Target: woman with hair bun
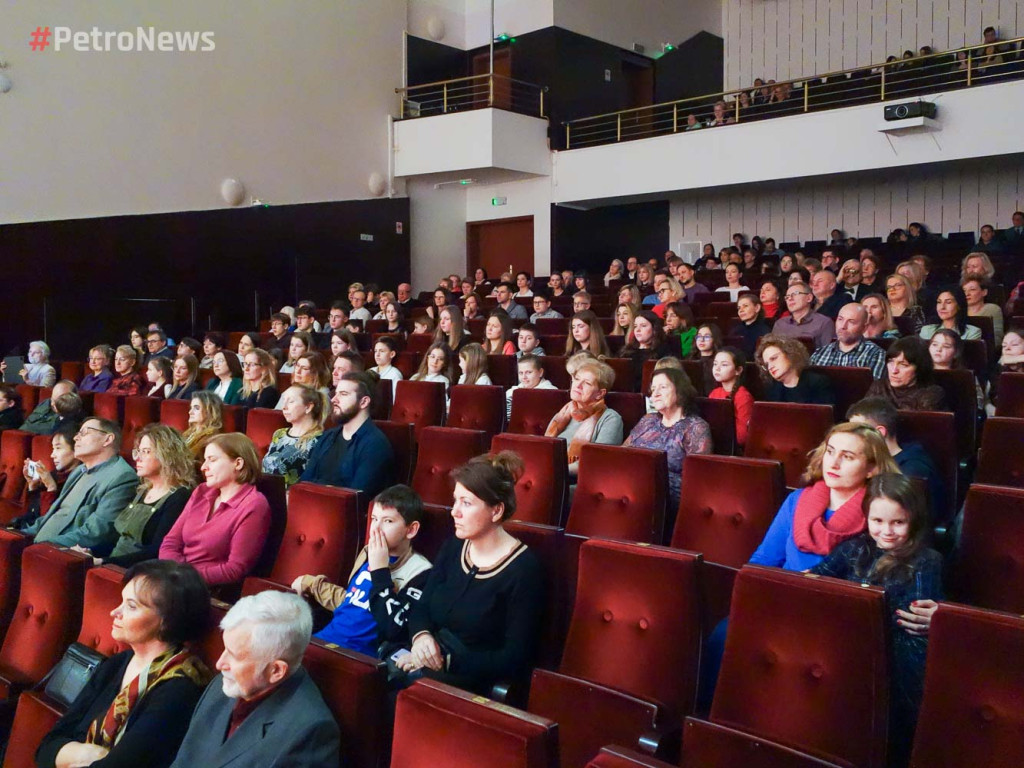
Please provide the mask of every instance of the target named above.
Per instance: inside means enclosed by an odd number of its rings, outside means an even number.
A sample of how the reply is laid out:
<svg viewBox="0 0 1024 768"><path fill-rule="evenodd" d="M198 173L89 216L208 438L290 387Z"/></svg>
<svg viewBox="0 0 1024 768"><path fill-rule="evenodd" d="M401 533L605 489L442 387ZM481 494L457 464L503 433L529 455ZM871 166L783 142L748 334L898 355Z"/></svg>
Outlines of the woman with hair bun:
<svg viewBox="0 0 1024 768"><path fill-rule="evenodd" d="M421 599L412 609L409 624L412 651L396 662L409 681L422 674L473 691L486 692L497 681L523 678L528 673L539 628L543 593L542 568L533 552L506 530L503 524L516 510L515 485L523 470L522 460L513 452L506 451L473 459L452 473L455 482L453 514L456 535L444 543L435 561Z"/></svg>

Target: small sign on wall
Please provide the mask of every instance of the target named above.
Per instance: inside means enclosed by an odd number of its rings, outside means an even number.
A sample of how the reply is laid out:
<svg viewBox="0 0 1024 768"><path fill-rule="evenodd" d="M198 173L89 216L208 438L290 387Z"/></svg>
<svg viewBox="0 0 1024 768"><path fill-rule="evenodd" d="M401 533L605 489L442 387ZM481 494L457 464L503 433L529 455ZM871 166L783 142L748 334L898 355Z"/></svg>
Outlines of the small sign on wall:
<svg viewBox="0 0 1024 768"><path fill-rule="evenodd" d="M395 224L395 228L396 234L403 234L403 222L399 221L398 220Z"/></svg>

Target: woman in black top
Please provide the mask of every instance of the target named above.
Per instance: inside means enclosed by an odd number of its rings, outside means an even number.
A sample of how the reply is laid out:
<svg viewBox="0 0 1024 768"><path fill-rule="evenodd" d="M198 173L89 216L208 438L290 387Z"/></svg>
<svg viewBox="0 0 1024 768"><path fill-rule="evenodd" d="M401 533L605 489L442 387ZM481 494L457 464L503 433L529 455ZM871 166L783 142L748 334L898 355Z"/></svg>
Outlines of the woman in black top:
<svg viewBox="0 0 1024 768"><path fill-rule="evenodd" d="M198 360L192 353L185 353L177 357L172 365L172 371L171 388L167 395L167 399L191 400L192 395L200 389L197 383L198 369Z"/></svg>
<svg viewBox="0 0 1024 768"><path fill-rule="evenodd" d="M544 596L541 564L523 543L504 530L502 523L513 515L516 505L515 484L523 469L522 459L510 451L476 458L453 472L455 538L445 542L436 558L421 600L413 607L409 622L411 653L396 663L413 678L418 673L471 690L486 693L495 682L522 678L528 673L538 632Z"/></svg>
<svg viewBox="0 0 1024 768"><path fill-rule="evenodd" d="M738 338L740 348L750 360L754 355L760 338L770 333L770 328L764 317L764 312L758 294L748 292L739 295L737 303L737 313L740 323L733 327L732 334Z"/></svg>
<svg viewBox="0 0 1024 768"><path fill-rule="evenodd" d="M277 387L276 368L274 361L269 353L261 349L253 349L245 355L243 365L243 384L239 404L249 408L274 408L281 397Z"/></svg>
<svg viewBox="0 0 1024 768"><path fill-rule="evenodd" d="M805 370L809 363L808 350L800 340L792 337L770 334L761 338L757 345L756 358L761 368L763 376L768 383L763 398L768 401L779 402L835 405L835 396L830 383L824 376Z"/></svg>
<svg viewBox="0 0 1024 768"><path fill-rule="evenodd" d="M648 360L657 360L669 356L679 356L679 348L666 342L662 320L653 311L644 310L634 317L627 334L627 341L621 352L621 356L631 361L633 371L634 391L640 391L642 384L644 363Z"/></svg>
<svg viewBox="0 0 1024 768"><path fill-rule="evenodd" d="M153 560L138 564L124 575L121 605L113 612L112 638L130 649L112 656L99 665L85 688L38 746L35 764L41 768L53 768L57 765L94 765L106 768L164 768L172 763L187 730L194 708L212 674L185 644L202 636L209 619L209 592L203 580L191 566L170 561Z"/></svg>

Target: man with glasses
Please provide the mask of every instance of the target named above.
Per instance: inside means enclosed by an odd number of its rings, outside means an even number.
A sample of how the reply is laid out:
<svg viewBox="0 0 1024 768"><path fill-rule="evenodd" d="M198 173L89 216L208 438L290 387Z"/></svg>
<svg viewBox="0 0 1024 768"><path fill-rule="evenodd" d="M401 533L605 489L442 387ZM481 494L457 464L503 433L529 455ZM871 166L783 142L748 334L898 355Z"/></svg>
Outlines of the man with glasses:
<svg viewBox="0 0 1024 768"><path fill-rule="evenodd" d="M545 319L549 318L558 319L564 318L562 314L552 308L550 298L545 290L539 288L534 291L533 302L534 313L530 316L530 322L534 323L539 319Z"/></svg>
<svg viewBox="0 0 1024 768"><path fill-rule="evenodd" d="M162 330L158 329L148 331L146 338L146 345L147 351L145 359L146 364L153 359L158 357L162 357L172 360L176 357L175 350L168 346L166 333Z"/></svg>
<svg viewBox="0 0 1024 768"><path fill-rule="evenodd" d="M72 471L59 496L45 517L40 518L22 532L34 538L35 543L50 543L69 547L77 545L90 550L98 557L107 556L118 538L114 525L115 518L133 499L138 483L138 476L119 454L121 443L121 429L114 421L91 417L84 422L74 438L74 457L82 463Z"/></svg>
<svg viewBox="0 0 1024 768"><path fill-rule="evenodd" d="M790 316L777 319L772 333L793 337L804 337L814 339L815 348L824 347L833 341L835 329L834 323L828 318L815 312L812 307L813 295L809 287L804 283L794 283L788 287L785 299Z"/></svg>

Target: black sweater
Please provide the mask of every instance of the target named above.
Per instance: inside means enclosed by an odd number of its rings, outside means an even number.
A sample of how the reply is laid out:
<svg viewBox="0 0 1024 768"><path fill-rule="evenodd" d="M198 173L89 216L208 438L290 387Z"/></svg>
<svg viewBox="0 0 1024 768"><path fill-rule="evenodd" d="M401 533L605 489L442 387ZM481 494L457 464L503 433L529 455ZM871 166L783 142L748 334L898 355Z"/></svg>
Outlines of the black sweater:
<svg viewBox="0 0 1024 768"><path fill-rule="evenodd" d="M412 606L409 624L409 638L428 630L450 655L448 672L473 690L487 690L495 681L517 679L526 673L532 659L545 595L542 568L532 551L521 545L506 558L494 566L484 569L469 566L466 556L468 543L452 537L442 547L434 563L421 600ZM463 648L452 648L439 634L444 630L451 633Z"/></svg>
<svg viewBox="0 0 1024 768"><path fill-rule="evenodd" d="M188 729L192 713L203 691L186 677L169 679L150 689L136 705L127 722L121 739L106 757L92 764L93 768L165 768L171 764ZM54 768L57 753L69 742L84 742L91 723L104 715L121 687L121 681L133 651L125 651L108 658L98 666L89 682L67 712L44 738L36 752L36 763L39 768Z"/></svg>
<svg viewBox="0 0 1024 768"><path fill-rule="evenodd" d="M115 557L105 558L105 564L113 565L127 568L136 563L152 559L158 559L160 546L164 538L177 520L191 496L194 488L180 487L175 489L148 521L143 531L142 546L138 551Z"/></svg>

